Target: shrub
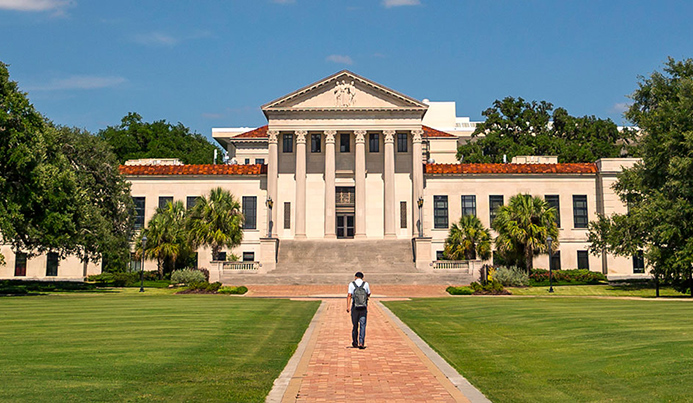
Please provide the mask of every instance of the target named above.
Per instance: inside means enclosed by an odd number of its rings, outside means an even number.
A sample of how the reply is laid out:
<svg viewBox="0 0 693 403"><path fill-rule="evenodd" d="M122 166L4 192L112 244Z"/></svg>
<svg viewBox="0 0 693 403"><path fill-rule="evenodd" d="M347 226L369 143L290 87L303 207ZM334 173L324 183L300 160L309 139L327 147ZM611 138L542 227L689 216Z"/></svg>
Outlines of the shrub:
<svg viewBox="0 0 693 403"><path fill-rule="evenodd" d="M198 268L197 270L203 273L206 282L209 282L210 274L208 269L204 268Z"/></svg>
<svg viewBox="0 0 693 403"><path fill-rule="evenodd" d="M177 284L183 283L189 285L195 283L207 283L203 272L193 269L180 269L182 270L177 270L172 273L171 278L172 283Z"/></svg>
<svg viewBox="0 0 693 403"><path fill-rule="evenodd" d="M461 287L449 286L446 290L449 294L454 295L472 295L473 291L470 287L464 286Z"/></svg>
<svg viewBox="0 0 693 403"><path fill-rule="evenodd" d="M108 273L101 273L103 274L88 276L87 281L95 283L100 286L122 287L135 286L140 280L140 272L122 272Z"/></svg>
<svg viewBox="0 0 693 403"><path fill-rule="evenodd" d="M586 269L576 269L572 270L553 270L553 281L556 285L560 283L565 284L579 285L586 284L598 284L607 281L607 279L602 273L590 271ZM530 285L537 286L547 285L549 282L549 271L544 269L534 269L530 275Z"/></svg>
<svg viewBox="0 0 693 403"><path fill-rule="evenodd" d="M243 286L237 286L239 287L231 286L224 286L219 288L218 293L223 294L244 294L248 291L247 287Z"/></svg>
<svg viewBox="0 0 693 403"><path fill-rule="evenodd" d="M506 295L511 294L506 290L505 290L502 284L496 280L492 280L487 282L483 284L478 282L474 282L470 284L471 288L476 295Z"/></svg>
<svg viewBox="0 0 693 403"><path fill-rule="evenodd" d="M530 282L529 274L523 269L514 266L506 267L503 266L496 268L493 274L493 280L500 282L504 286L528 286Z"/></svg>
<svg viewBox="0 0 693 403"><path fill-rule="evenodd" d="M216 293L221 286L220 282L209 283L205 282L189 282L187 288L188 290L195 291L205 291L211 293Z"/></svg>

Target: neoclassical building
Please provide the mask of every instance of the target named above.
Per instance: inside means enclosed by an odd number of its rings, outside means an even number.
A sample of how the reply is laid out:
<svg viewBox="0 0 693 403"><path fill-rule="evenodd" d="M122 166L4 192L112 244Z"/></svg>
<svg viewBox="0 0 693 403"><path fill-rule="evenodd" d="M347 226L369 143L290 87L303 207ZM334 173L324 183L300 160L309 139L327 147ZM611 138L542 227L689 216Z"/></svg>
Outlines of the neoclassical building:
<svg viewBox="0 0 693 403"><path fill-rule="evenodd" d="M489 228L497 207L519 192L543 197L559 211L560 249L551 260L553 268L586 268L615 277L646 276L642 258L619 258L609 255L595 256L587 253L587 224L599 214L611 214L625 209L611 188L619 172L637 161L632 159L603 159L593 163L565 164L550 156L517 157L505 164L467 164L456 161L456 148L470 139L476 123L456 116L454 102L419 101L348 71L342 71L261 106L268 125L256 128L214 128L213 137L228 151L230 162L224 165L182 165L175 161L151 160L128 163L120 169L132 184L132 195L137 206L137 225L145 225L158 207L171 200L183 200L189 205L218 185L231 191L241 202L246 218L243 243L232 251L260 274L280 273L283 263L282 247L300 251L302 245L315 254L343 245L370 245L368 252L362 247L364 257L375 248L405 248L414 273L430 273L451 268L439 262L448 228L463 215L474 214ZM198 250L198 266L218 268L217 278L223 280L224 271L234 265L213 263L209 250ZM3 246L3 253L10 258L2 278L12 278L13 254ZM549 267L549 258L545 255L536 257L535 267ZM155 269L155 262L145 262L146 269Z"/></svg>

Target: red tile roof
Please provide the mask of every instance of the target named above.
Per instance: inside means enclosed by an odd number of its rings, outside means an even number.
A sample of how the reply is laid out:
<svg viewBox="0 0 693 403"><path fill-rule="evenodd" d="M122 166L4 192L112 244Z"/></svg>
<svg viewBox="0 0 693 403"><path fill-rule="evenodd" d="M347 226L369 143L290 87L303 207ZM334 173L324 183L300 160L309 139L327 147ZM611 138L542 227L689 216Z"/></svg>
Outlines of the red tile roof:
<svg viewBox="0 0 693 403"><path fill-rule="evenodd" d="M261 175L267 173L267 166L262 164L238 165L223 165L225 164L211 165L206 165L121 165L119 168L121 174L126 175Z"/></svg>
<svg viewBox="0 0 693 403"><path fill-rule="evenodd" d="M509 163L505 164L497 163L475 163L473 164L425 164L425 173L428 174L549 174L553 173L558 174L590 174L597 173L597 166L593 163L568 163L546 164L517 164Z"/></svg>
<svg viewBox="0 0 693 403"><path fill-rule="evenodd" d="M254 138L261 139L268 138L267 131L268 129L268 125L264 125L253 130L240 134L236 136L232 137L232 139L256 139Z"/></svg>
<svg viewBox="0 0 693 403"><path fill-rule="evenodd" d="M424 136L427 137L431 137L440 138L444 137L455 138L456 136L452 134L445 132L423 125L422 128L424 132Z"/></svg>

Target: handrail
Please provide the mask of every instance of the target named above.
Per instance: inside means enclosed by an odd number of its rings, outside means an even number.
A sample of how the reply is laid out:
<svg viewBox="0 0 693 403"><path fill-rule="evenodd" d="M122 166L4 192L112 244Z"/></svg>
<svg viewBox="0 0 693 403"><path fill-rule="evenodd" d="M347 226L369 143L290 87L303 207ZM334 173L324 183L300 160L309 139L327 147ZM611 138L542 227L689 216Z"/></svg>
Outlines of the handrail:
<svg viewBox="0 0 693 403"><path fill-rule="evenodd" d="M442 260L438 260L431 263L434 270L463 270L469 273L470 266L468 261L458 261Z"/></svg>
<svg viewBox="0 0 693 403"><path fill-rule="evenodd" d="M224 270L241 270L256 271L259 269L260 263L258 262L233 262L226 261L222 262Z"/></svg>

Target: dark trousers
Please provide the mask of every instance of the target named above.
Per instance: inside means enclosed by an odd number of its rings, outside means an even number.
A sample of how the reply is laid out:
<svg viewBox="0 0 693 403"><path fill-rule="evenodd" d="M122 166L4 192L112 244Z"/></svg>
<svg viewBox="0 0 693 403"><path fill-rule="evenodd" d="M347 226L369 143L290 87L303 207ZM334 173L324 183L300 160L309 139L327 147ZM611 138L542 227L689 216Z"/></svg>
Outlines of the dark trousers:
<svg viewBox="0 0 693 403"><path fill-rule="evenodd" d="M353 308L353 306L351 310L352 328L352 344L365 345L365 337L367 318L367 308Z"/></svg>

